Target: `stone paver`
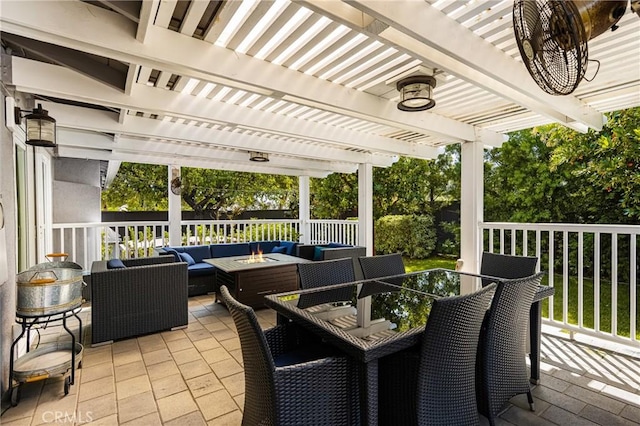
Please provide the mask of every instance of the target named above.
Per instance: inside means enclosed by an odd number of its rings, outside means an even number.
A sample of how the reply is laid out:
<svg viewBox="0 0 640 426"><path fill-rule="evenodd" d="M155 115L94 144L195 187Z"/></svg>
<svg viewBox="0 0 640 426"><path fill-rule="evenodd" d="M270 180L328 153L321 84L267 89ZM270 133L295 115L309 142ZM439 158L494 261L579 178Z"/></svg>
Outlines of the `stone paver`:
<svg viewBox="0 0 640 426"><path fill-rule="evenodd" d="M237 426L241 425L245 386L240 343L231 317L222 305L213 303L213 297L209 295L189 299L189 326L185 329L163 332L94 347L86 343L82 369L77 371L76 382L67 396L63 395L62 377L23 385L20 405L5 411L0 420L0 424L10 426L32 426L51 423L50 414L57 411L74 420L75 424L144 426L161 425L165 426L184 425ZM525 395L515 396L496 420L496 426L545 425L575 426L610 425L640 426L640 350L636 358L581 345L556 336L543 335L541 384L532 388L537 411L529 411ZM260 309L257 313L261 325L266 328L275 325L275 312ZM89 327L84 327L86 342L90 339L90 319L88 313L82 318ZM47 330L47 339L55 340L55 331ZM488 425L487 419L481 417L481 425Z"/></svg>

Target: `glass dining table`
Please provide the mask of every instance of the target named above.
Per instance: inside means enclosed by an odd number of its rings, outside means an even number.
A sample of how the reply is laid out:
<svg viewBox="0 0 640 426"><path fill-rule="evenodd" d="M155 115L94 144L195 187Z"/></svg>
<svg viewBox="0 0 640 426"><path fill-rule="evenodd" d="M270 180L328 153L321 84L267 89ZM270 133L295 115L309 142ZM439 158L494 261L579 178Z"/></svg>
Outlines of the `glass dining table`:
<svg viewBox="0 0 640 426"><path fill-rule="evenodd" d="M362 424L378 425L378 359L418 344L427 321L434 299L470 293L491 282L497 282L502 279L443 269L425 271L393 276L265 296L265 305L278 313L278 321L292 321L343 351L358 362L360 381L360 403Z"/></svg>

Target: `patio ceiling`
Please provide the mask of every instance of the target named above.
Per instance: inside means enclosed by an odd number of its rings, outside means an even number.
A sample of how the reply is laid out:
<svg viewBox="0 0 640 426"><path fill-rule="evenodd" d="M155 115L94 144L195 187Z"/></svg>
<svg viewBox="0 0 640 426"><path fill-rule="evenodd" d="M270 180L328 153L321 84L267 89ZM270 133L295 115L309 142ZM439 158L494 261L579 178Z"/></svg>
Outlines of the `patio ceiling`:
<svg viewBox="0 0 640 426"><path fill-rule="evenodd" d="M114 161L124 161L320 177L333 172L354 172L360 162L389 167L399 156L433 159L442 145L476 140L488 145L499 145L504 139L504 133L555 121L582 131L603 126L603 113L640 105L640 19L629 10L614 33L609 31L589 42L589 58L600 61L600 70L592 81L583 81L571 96L549 96L533 82L521 60L512 29L512 0L498 1L419 0L397 1L364 0L194 1L183 0L107 1L2 1L2 46L12 57L10 78L2 77L19 92L33 95L58 122L58 156ZM400 112L396 107L398 93L394 85L399 78L424 69L434 70L438 86L434 89L435 108L425 112ZM249 162L249 150L269 153L269 163ZM586 75L592 77L596 67L592 62Z"/></svg>

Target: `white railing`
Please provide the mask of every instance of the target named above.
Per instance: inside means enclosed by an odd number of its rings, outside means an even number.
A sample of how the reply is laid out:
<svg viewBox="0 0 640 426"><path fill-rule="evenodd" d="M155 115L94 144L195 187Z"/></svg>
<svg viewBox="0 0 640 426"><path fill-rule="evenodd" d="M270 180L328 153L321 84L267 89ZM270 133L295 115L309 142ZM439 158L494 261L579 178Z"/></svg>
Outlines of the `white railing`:
<svg viewBox="0 0 640 426"><path fill-rule="evenodd" d="M150 256L154 254L154 248L169 245L169 222L165 221L155 222L114 222L53 224L52 229L52 252L63 252L69 254L69 260L82 265L88 272L93 261L114 258L124 259ZM301 221L296 219L265 219L263 220L218 220L202 221L194 220L181 222L181 245L188 245L275 240L301 241ZM357 245L358 222L342 220L311 220L310 225L311 233L310 238L303 240L312 243L324 243L333 242Z"/></svg>
<svg viewBox="0 0 640 426"><path fill-rule="evenodd" d="M69 260L80 264L85 270L89 270L92 262L96 260L115 258L132 258L149 256L153 255L153 248L161 247L168 244L168 222L106 222L53 224L52 229L52 252L63 252L69 254Z"/></svg>
<svg viewBox="0 0 640 426"><path fill-rule="evenodd" d="M300 220L276 219L266 219L264 220L224 220L202 221L194 220L181 222L183 231L183 245L212 244L218 243L243 242L275 240L298 241L300 233Z"/></svg>
<svg viewBox="0 0 640 426"><path fill-rule="evenodd" d="M308 244L324 244L334 242L345 244L358 245L358 221L352 220L329 220L324 219L320 220L309 220L311 235Z"/></svg>
<svg viewBox="0 0 640 426"><path fill-rule="evenodd" d="M493 223L482 223L481 227L484 250L496 253L536 256L540 259L538 268L547 273L543 283L555 287L555 294L544 307L545 322L573 332L579 332L640 347L640 320L638 316L638 245L640 241L640 226L612 225Z"/></svg>

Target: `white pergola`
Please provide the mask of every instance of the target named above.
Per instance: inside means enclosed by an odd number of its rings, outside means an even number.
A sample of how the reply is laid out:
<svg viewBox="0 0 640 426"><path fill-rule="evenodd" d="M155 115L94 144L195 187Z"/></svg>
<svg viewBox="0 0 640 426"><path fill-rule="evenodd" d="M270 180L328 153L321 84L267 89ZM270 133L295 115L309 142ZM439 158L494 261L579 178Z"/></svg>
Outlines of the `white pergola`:
<svg viewBox="0 0 640 426"><path fill-rule="evenodd" d="M295 0L257 1L153 0L45 1L3 0L0 6L3 53L3 81L19 94L34 97L58 121L58 157L107 160L113 170L123 161L300 176L301 195L308 197L308 178L359 171L361 244L371 247L372 226L371 179L373 167L388 167L400 156L433 159L444 144L462 143L462 257L477 260L479 243L478 223L482 221L482 167L484 147L501 145L507 132L555 121L580 131L602 128L606 112L640 105L640 18L629 10L612 31L589 41L589 58L600 61L600 70L592 81L582 81L575 92L563 98L547 94L536 85L522 62L512 29L512 0ZM433 73L438 83L434 91L435 108L422 112L398 111L396 81L414 73ZM268 153L269 163L249 162L249 150ZM587 72L590 78L597 67L591 64Z"/></svg>

